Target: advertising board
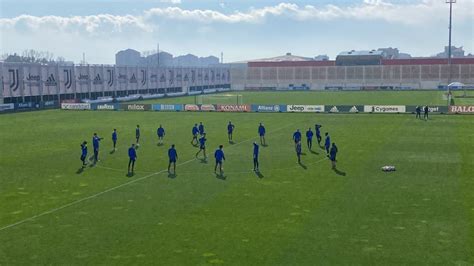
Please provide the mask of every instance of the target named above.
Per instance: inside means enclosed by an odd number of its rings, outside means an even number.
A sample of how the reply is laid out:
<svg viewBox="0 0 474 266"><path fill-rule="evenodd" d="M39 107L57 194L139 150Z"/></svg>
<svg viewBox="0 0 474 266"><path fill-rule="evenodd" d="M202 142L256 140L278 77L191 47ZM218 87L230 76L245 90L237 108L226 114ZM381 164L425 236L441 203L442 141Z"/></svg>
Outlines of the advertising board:
<svg viewBox="0 0 474 266"><path fill-rule="evenodd" d="M251 108L252 112L286 112L286 105L252 105Z"/></svg>
<svg viewBox="0 0 474 266"><path fill-rule="evenodd" d="M325 106L323 105L287 105L287 112L324 112L325 110Z"/></svg>
<svg viewBox="0 0 474 266"><path fill-rule="evenodd" d="M364 108L364 112L373 113L405 113L406 111L406 106L398 105L365 105Z"/></svg>
<svg viewBox="0 0 474 266"><path fill-rule="evenodd" d="M68 110L89 110L91 109L91 105L88 103L62 103L61 105L61 109Z"/></svg>
<svg viewBox="0 0 474 266"><path fill-rule="evenodd" d="M247 112L251 111L251 106L249 105L228 104L227 105L218 104L220 105L217 105L217 111L222 112Z"/></svg>

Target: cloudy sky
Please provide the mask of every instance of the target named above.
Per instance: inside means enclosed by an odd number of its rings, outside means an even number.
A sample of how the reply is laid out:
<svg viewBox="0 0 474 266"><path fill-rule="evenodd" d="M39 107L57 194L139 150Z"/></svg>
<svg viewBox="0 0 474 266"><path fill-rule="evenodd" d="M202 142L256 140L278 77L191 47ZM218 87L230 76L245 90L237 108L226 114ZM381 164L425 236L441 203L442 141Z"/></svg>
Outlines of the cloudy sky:
<svg viewBox="0 0 474 266"><path fill-rule="evenodd" d="M308 57L326 53L333 59L341 50L365 50L391 46L416 56L429 56L441 51L447 43L449 5L443 0L312 0L292 1L264 0L0 0L0 54L18 52L28 49L47 51L79 63L85 51L88 63L114 63L114 55L118 50L132 48L141 51L156 49L156 44L160 43L160 49L176 55L191 53L201 56L224 54L224 60L228 62L281 55L287 52ZM454 6L453 45L463 46L468 53L474 53L474 0L458 0Z"/></svg>

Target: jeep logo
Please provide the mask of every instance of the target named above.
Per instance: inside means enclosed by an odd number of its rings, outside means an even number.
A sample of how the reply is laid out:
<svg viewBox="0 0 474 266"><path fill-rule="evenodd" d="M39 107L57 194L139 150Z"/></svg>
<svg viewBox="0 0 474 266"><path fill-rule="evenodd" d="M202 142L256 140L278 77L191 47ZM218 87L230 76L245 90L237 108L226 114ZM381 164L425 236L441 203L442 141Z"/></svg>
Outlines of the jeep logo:
<svg viewBox="0 0 474 266"><path fill-rule="evenodd" d="M301 112L304 111L304 107L303 106L299 106L291 105L289 108L290 111L297 111Z"/></svg>

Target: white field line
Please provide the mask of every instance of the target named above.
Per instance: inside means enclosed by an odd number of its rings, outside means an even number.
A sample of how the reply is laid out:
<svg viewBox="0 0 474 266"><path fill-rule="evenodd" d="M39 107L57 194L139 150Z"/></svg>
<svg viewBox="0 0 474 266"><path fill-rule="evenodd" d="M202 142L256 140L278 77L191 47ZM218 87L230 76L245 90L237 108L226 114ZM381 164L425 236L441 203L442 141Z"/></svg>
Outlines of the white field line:
<svg viewBox="0 0 474 266"><path fill-rule="evenodd" d="M165 169L133 180L126 182L116 186L86 197L76 200L64 205L49 210L24 219L19 221L5 226L0 228L0 232L1 231L18 226L27 222L46 215L51 214L66 208L76 205L80 203L97 197L107 193L118 189L123 187L140 181L167 171L167 169ZM259 137L254 137L235 144L230 147L232 147L253 140ZM181 166L196 160L196 158L194 158L179 164L176 166ZM285 128L293 124L293 123L285 126L272 131L270 132L276 132Z"/></svg>

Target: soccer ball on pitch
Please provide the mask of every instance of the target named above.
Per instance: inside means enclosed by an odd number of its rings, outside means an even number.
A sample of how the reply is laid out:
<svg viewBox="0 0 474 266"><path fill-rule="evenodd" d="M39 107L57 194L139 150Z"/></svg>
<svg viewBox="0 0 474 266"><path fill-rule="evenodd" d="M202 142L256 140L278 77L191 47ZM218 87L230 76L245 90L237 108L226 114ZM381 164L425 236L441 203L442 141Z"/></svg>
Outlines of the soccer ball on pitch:
<svg viewBox="0 0 474 266"><path fill-rule="evenodd" d="M382 169L382 171L387 172L395 171L396 170L395 166L383 166Z"/></svg>

